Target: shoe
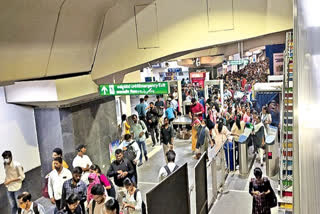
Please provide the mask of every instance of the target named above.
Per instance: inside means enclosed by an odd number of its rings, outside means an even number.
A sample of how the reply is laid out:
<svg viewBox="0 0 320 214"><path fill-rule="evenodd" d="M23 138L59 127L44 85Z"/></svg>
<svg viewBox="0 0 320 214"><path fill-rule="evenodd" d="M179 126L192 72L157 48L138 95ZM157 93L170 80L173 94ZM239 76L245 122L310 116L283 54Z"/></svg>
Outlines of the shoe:
<svg viewBox="0 0 320 214"><path fill-rule="evenodd" d="M144 164L142 162L138 162L140 163L137 165L139 167Z"/></svg>
<svg viewBox="0 0 320 214"><path fill-rule="evenodd" d="M148 156L145 156L145 160L148 161Z"/></svg>
<svg viewBox="0 0 320 214"><path fill-rule="evenodd" d="M152 148L153 147L157 144L152 144Z"/></svg>

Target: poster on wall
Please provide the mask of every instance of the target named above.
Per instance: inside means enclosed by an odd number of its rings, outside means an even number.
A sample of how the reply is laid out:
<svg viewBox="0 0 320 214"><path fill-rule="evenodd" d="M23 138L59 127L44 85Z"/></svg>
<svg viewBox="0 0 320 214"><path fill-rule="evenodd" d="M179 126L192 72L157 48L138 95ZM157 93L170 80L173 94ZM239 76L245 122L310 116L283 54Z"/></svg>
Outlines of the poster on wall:
<svg viewBox="0 0 320 214"><path fill-rule="evenodd" d="M283 74L283 70L284 66L283 65L284 61L284 57L283 53L274 53L273 56L273 69L274 75L281 75Z"/></svg>
<svg viewBox="0 0 320 214"><path fill-rule="evenodd" d="M116 160L115 154L115 150L119 147L120 143L120 140L116 140L112 142L109 144L110 159L111 163L115 160Z"/></svg>

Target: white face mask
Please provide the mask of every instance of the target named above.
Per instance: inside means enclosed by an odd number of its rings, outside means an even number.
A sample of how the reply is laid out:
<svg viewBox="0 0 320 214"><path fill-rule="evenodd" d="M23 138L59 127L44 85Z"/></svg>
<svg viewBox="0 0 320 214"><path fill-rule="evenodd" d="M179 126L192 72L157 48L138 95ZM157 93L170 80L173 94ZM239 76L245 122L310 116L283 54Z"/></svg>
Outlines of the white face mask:
<svg viewBox="0 0 320 214"><path fill-rule="evenodd" d="M8 164L10 161L10 159L4 159L4 163Z"/></svg>

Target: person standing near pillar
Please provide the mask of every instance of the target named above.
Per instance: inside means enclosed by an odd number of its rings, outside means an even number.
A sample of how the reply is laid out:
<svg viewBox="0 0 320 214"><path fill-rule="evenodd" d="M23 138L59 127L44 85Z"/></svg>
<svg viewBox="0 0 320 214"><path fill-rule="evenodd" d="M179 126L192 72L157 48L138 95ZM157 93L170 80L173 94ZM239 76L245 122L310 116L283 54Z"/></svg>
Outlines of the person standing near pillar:
<svg viewBox="0 0 320 214"><path fill-rule="evenodd" d="M56 205L56 209L54 213L55 213L60 209L61 205L61 200L63 183L67 180L72 178L72 176L71 172L67 169L63 167L63 161L61 157L57 157L53 159L54 168L56 168L49 173L48 186L48 192L51 203Z"/></svg>
<svg viewBox="0 0 320 214"><path fill-rule="evenodd" d="M25 178L25 176L22 165L18 162L17 161L13 161L13 159L11 151L4 151L2 154L3 159L4 163L5 175L5 179L4 184L7 188L7 194L9 202L11 208L11 212L12 214L16 214L18 209L18 203L17 198L18 196L21 192L22 182Z"/></svg>
<svg viewBox="0 0 320 214"><path fill-rule="evenodd" d="M91 160L90 159L87 155L85 155L87 150L85 145L81 145L77 147L77 151L78 151L77 155L74 159L72 164L74 168L77 167L81 167L83 173L81 177L81 181L82 179L86 184L87 185L89 184L88 177L90 173L89 171L92 164Z"/></svg>

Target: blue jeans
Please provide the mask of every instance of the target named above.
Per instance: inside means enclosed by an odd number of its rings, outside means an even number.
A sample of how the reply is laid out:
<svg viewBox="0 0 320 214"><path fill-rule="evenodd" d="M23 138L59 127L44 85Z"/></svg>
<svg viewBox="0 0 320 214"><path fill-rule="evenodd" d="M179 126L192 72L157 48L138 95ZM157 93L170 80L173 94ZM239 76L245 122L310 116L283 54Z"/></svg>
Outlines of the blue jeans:
<svg viewBox="0 0 320 214"><path fill-rule="evenodd" d="M140 158L139 159L141 163L142 161L142 153L144 153L145 158L147 156L147 152L146 145L145 141L137 141L141 152L140 154Z"/></svg>
<svg viewBox="0 0 320 214"><path fill-rule="evenodd" d="M19 196L22 192L23 191L19 190L14 192L8 191L7 190L7 194L9 202L11 208L11 212L12 214L16 214L18 209L18 198L17 200L18 194Z"/></svg>

